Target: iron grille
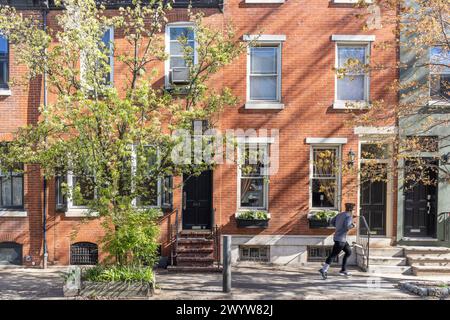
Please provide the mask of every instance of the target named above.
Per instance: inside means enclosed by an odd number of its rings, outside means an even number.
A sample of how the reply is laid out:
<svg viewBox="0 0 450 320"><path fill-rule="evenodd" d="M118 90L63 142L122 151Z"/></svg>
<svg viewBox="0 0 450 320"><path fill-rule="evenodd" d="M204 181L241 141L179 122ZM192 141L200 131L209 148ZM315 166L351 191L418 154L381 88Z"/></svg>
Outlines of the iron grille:
<svg viewBox="0 0 450 320"><path fill-rule="evenodd" d="M73 265L94 265L98 263L98 247L96 244L87 242L78 242L80 243L75 243L71 245L71 250L70 263Z"/></svg>
<svg viewBox="0 0 450 320"><path fill-rule="evenodd" d="M252 261L265 262L269 262L269 247L267 246L240 246L240 261Z"/></svg>
<svg viewBox="0 0 450 320"><path fill-rule="evenodd" d="M332 246L308 246L307 248L308 254L307 258L308 262L315 262L320 261L321 263L325 259L330 255L332 250ZM338 262L338 257L335 257L333 261L334 262Z"/></svg>

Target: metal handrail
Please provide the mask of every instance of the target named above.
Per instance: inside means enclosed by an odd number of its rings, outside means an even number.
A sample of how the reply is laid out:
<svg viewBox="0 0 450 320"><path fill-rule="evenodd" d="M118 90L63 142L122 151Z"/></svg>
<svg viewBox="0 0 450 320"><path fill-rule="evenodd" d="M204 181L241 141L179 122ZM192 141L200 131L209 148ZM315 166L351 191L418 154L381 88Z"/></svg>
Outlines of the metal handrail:
<svg viewBox="0 0 450 320"><path fill-rule="evenodd" d="M357 241L358 244L362 246L365 252L366 258L366 264L365 266L367 271L369 269L370 251L370 242L371 232L369 227L367 221L364 216L360 215L358 220ZM364 226L367 231L366 233L367 239L366 245L362 244L360 231L361 233L361 221L363 222Z"/></svg>

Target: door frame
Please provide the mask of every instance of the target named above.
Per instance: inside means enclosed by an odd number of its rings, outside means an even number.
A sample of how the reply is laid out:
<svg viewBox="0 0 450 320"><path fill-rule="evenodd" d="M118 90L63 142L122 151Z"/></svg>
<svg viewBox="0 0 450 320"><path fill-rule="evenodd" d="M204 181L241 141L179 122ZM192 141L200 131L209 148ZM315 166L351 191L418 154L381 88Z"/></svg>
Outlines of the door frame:
<svg viewBox="0 0 450 320"><path fill-rule="evenodd" d="M198 230L205 231L214 229L215 215L213 203L214 195L214 170L210 169L205 171L210 171L210 184L211 190L210 195L211 193L210 199L211 197L210 206L210 216L209 214L210 222L210 228L200 229L185 229L184 226L184 199L185 201L184 192L184 175L182 175L183 183L183 184L180 197L181 197L181 230L196 231ZM204 170L202 173L205 172Z"/></svg>
<svg viewBox="0 0 450 320"><path fill-rule="evenodd" d="M382 164L386 164L388 168L387 172L386 195L385 223L385 235L373 235L372 237L384 238L387 237L392 238L394 233L393 230L394 197L393 190L393 184L394 174L392 168L393 163L392 159L388 158L389 159L383 159L369 160L373 163L374 162ZM358 140L358 157L357 194L357 211L359 216L361 205L361 179L359 173L361 169L361 165L364 161L361 156L361 147L363 144L378 143L376 137L370 138L370 136L364 136ZM388 152L392 151L392 146L388 145Z"/></svg>
<svg viewBox="0 0 450 320"><path fill-rule="evenodd" d="M402 212L402 224L401 222L402 238L409 238L429 240L438 240L438 225L439 203L439 172L436 172L437 184L435 187L435 207L436 209L435 222L433 233L431 236L425 235L427 236L419 236L415 237L411 235L406 235L405 228L405 211L406 207L405 204L406 200L404 191L404 187L400 189L402 196L399 200L399 204L401 198ZM424 154L414 157L409 158L415 158L430 159L435 162L437 162L437 166L440 166L440 160L436 159L429 153L422 153ZM404 182L404 177L406 168L406 164L408 160L408 158L402 160L403 162L402 170L400 170L402 175L402 185L404 186L405 181ZM426 226L430 228L430 225Z"/></svg>

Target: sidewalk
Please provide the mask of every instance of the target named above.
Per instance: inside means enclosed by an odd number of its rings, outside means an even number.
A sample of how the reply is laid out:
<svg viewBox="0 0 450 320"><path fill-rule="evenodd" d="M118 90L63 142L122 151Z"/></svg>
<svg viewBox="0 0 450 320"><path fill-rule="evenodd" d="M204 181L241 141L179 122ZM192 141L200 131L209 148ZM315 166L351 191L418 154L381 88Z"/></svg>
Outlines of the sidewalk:
<svg viewBox="0 0 450 320"><path fill-rule="evenodd" d="M152 299L158 300L201 299L205 300L226 299L254 299L258 300L279 299L326 299L337 300L344 299L348 300L399 299L424 299L401 291L396 287L398 281L407 279L418 280L425 279L412 276L399 276L385 275L379 277L352 269L352 276L348 277L341 276L337 273L338 269L330 270L328 280L322 280L317 271L318 267L312 266L295 268L291 267L275 267L263 265L241 265L232 269L232 290L231 294L222 293L222 273L206 273L202 274L182 273L170 273L165 270L158 270L156 274L157 284L159 288ZM64 267L44 269L0 269L0 299L65 299L62 292ZM448 276L445 280L450 281ZM444 280L442 277L436 279Z"/></svg>

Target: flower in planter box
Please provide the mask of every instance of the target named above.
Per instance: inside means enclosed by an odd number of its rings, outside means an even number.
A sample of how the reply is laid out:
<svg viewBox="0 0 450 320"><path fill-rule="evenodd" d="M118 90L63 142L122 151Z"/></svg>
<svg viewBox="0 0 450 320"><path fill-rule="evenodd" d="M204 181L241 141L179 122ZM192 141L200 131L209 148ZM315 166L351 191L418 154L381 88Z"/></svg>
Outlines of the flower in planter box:
<svg viewBox="0 0 450 320"><path fill-rule="evenodd" d="M248 210L239 213L236 215L236 219L243 220L269 220L269 216L267 212L266 211L256 210Z"/></svg>
<svg viewBox="0 0 450 320"><path fill-rule="evenodd" d="M312 213L308 218L311 220L314 220L327 221L336 216L338 212L337 211L327 210L323 210L325 211L320 211Z"/></svg>

